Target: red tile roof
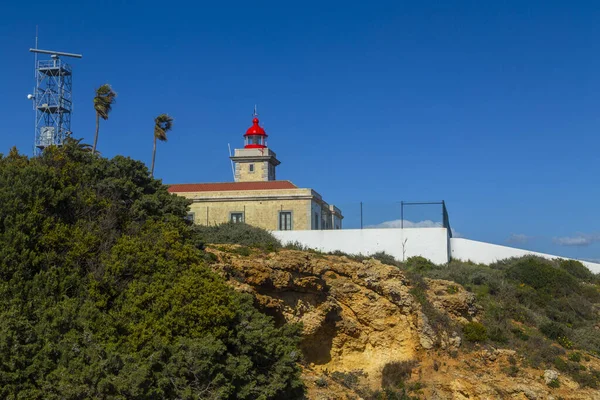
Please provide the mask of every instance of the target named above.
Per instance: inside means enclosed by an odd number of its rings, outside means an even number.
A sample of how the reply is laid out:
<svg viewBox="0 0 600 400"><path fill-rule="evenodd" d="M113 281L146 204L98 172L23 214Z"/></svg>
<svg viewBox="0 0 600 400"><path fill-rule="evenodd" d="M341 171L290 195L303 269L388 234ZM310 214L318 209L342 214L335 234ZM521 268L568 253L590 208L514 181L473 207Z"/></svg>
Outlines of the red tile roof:
<svg viewBox="0 0 600 400"><path fill-rule="evenodd" d="M168 192L173 193L200 192L223 191L265 190L282 189L297 189L296 185L289 181L258 181L256 182L237 182L215 183L182 184L175 184L169 185Z"/></svg>

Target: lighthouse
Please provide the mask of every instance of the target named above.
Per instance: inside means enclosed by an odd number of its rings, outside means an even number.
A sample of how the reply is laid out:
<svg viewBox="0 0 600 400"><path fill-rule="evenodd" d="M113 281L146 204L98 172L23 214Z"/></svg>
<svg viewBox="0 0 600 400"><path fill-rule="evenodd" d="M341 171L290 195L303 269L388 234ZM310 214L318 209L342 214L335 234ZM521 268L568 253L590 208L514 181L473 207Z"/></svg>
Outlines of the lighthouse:
<svg viewBox="0 0 600 400"><path fill-rule="evenodd" d="M234 182L192 183L169 185L169 192L188 198L191 202L188 219L197 224L206 225L215 225L226 222L235 223L242 222L269 230L312 230L341 229L343 216L340 209L327 203L319 193L310 188L300 188L288 180L276 180L276 168L280 163L275 154L267 145L268 134L261 125L255 108L251 125L243 135L244 141L243 148L236 149L231 157L235 170Z"/></svg>
<svg viewBox="0 0 600 400"><path fill-rule="evenodd" d="M276 181L276 168L280 163L275 153L267 147L267 134L260 124L256 110L253 115L252 126L249 127L244 135L244 149L235 149L234 155L230 157L234 164L234 169L235 173L234 178L235 182Z"/></svg>

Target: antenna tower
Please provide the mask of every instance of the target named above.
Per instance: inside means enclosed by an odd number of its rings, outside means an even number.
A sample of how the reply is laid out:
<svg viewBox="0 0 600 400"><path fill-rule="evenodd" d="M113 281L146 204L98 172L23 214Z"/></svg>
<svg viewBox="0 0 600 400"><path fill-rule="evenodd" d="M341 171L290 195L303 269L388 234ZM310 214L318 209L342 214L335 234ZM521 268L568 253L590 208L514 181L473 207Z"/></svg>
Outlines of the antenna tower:
<svg viewBox="0 0 600 400"><path fill-rule="evenodd" d="M36 39L36 48L29 51L36 53L35 66L36 87L33 95L28 96L33 102L36 111L34 153L39 154L47 147L53 145L60 146L71 133L71 115L73 106L72 99L72 71L71 66L63 61L60 57L68 57L81 58L83 55L47 50L37 49L37 36ZM37 54L50 55L50 59L38 60Z"/></svg>

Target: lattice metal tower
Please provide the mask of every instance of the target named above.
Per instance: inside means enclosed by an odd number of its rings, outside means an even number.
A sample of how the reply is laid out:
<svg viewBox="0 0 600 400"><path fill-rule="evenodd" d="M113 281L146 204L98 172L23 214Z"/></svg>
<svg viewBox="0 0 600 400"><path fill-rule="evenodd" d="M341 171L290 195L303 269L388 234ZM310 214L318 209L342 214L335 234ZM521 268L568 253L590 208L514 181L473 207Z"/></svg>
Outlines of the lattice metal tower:
<svg viewBox="0 0 600 400"><path fill-rule="evenodd" d="M53 145L62 145L66 137L71 134L71 115L73 107L72 96L72 71L71 66L64 62L60 57L70 57L81 58L83 55L36 49L30 49L31 52L50 55L50 59L36 60L35 70L36 80L36 86L34 94L30 97L33 101L36 112L34 153L40 154L44 148Z"/></svg>

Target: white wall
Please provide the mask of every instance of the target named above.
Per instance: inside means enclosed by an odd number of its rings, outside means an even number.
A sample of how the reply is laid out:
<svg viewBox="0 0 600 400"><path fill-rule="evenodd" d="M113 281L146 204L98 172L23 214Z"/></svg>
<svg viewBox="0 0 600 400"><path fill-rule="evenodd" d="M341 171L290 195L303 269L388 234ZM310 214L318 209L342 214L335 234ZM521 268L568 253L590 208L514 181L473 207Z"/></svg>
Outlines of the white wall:
<svg viewBox="0 0 600 400"><path fill-rule="evenodd" d="M463 260L470 260L477 263L488 264L507 258L534 255L550 259L559 258L565 258L552 255L460 238L448 238L446 228L405 228L403 229L367 229L278 231L271 232L284 244L298 242L307 247L327 252L338 250L350 254L361 254L368 255L383 251L393 256L399 260L414 256L422 256L437 264L444 264L448 262L450 257ZM600 273L600 264L584 261L580 261L594 273ZM406 239L403 253L402 245Z"/></svg>
<svg viewBox="0 0 600 400"><path fill-rule="evenodd" d="M455 259L468 260L478 263L489 264L499 260L514 257L519 257L527 255L534 255L550 259L559 258L567 259L564 257L560 257L552 255L514 248L476 241L460 238L450 238L451 257ZM600 273L600 264L593 263L585 261L580 261L594 273Z"/></svg>
<svg viewBox="0 0 600 400"><path fill-rule="evenodd" d="M359 229L329 230L275 231L271 232L284 244L298 242L307 247L327 252L338 250L350 254L355 254L359 253L367 255L382 251L386 252L399 260L414 256L422 256L437 264L444 264L448 262L449 258L448 237L446 228L406 228L404 229ZM403 253L403 242L405 252Z"/></svg>

